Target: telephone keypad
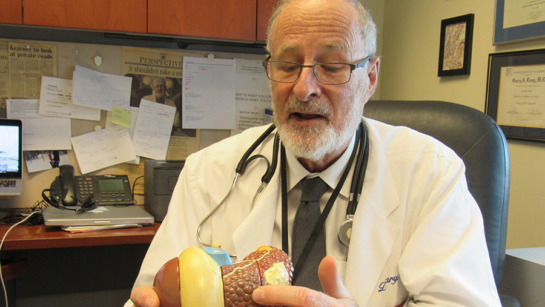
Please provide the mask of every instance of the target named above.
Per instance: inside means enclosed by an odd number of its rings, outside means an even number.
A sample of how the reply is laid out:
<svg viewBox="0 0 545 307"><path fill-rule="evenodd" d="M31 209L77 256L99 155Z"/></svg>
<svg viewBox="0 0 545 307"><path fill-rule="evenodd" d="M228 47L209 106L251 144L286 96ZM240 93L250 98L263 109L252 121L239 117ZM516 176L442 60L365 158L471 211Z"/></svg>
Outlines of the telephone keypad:
<svg viewBox="0 0 545 307"><path fill-rule="evenodd" d="M93 195L95 201L100 205L132 205L133 203L130 187L127 176L111 176L106 179L102 178L100 180L116 179L124 181L122 189L118 189L107 191L102 191L100 190L98 181L93 177L78 176L77 179L77 184L76 195L81 202L91 195Z"/></svg>

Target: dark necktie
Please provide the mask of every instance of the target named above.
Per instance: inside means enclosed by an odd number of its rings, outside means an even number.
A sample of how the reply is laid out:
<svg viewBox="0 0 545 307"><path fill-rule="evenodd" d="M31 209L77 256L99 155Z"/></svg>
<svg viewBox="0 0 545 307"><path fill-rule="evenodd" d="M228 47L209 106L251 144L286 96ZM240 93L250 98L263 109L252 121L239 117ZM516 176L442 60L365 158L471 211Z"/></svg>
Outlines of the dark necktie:
<svg viewBox="0 0 545 307"><path fill-rule="evenodd" d="M302 187L302 194L300 204L297 210L294 222L292 240L292 260L295 265L300 257L305 246L311 235L313 230L321 215L319 200L328 188L327 184L318 177L310 179L305 178L301 181ZM326 255L325 235L322 229L295 280L295 285L307 287L315 290L322 291L321 284L318 277L318 267L321 261Z"/></svg>

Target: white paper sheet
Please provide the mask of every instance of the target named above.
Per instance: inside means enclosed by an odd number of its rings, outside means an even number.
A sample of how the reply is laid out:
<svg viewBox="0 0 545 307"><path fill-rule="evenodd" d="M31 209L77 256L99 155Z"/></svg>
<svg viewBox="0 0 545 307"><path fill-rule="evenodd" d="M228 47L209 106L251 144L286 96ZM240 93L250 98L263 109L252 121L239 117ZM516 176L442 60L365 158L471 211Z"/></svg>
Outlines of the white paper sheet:
<svg viewBox="0 0 545 307"><path fill-rule="evenodd" d="M110 111L112 110L112 105L128 109L130 105L130 94L132 82L132 78L121 76L102 73L89 69L77 65L73 75L73 104Z"/></svg>
<svg viewBox="0 0 545 307"><path fill-rule="evenodd" d="M505 29L525 25L541 22L545 21L545 2L541 0L504 0L504 11L503 28Z"/></svg>
<svg viewBox="0 0 545 307"><path fill-rule="evenodd" d="M142 99L133 133L133 142L136 155L153 159L162 160L166 158L170 136L176 110L174 107L153 102Z"/></svg>
<svg viewBox="0 0 545 307"><path fill-rule="evenodd" d="M127 128L119 126L105 128L98 132L92 132L72 138L71 140L78 163L82 173L84 174L110 166L133 160L136 158L129 133Z"/></svg>
<svg viewBox="0 0 545 307"><path fill-rule="evenodd" d="M42 77L39 106L39 114L47 116L70 118L98 121L100 120L101 110L72 104L72 80L43 76Z"/></svg>
<svg viewBox="0 0 545 307"><path fill-rule="evenodd" d="M129 129L129 133L132 139L133 132L138 114L139 108L137 107L130 107L131 113L132 111L131 122L131 128L127 128ZM112 112L107 112L106 120L106 124L105 125L107 129L109 127L120 126L113 123L112 124L111 115L112 117ZM135 160L128 161L127 163L134 164L138 165L140 162L140 157L137 155ZM134 144L133 142L133 146L134 148Z"/></svg>
<svg viewBox="0 0 545 307"><path fill-rule="evenodd" d="M182 91L183 127L193 129L235 129L235 91L236 61L225 59L212 59L192 57L184 57L183 62L183 84Z"/></svg>
<svg viewBox="0 0 545 307"><path fill-rule="evenodd" d="M68 118L61 118L38 115L38 105L39 103L37 99L6 99L7 118L21 119L23 126L23 151L30 151L53 150L71 150L70 137L71 139L71 120Z"/></svg>
<svg viewBox="0 0 545 307"><path fill-rule="evenodd" d="M236 134L248 128L264 124L265 109L271 107L271 97L269 89L269 85L265 70L260 60L236 59L236 127L231 134Z"/></svg>

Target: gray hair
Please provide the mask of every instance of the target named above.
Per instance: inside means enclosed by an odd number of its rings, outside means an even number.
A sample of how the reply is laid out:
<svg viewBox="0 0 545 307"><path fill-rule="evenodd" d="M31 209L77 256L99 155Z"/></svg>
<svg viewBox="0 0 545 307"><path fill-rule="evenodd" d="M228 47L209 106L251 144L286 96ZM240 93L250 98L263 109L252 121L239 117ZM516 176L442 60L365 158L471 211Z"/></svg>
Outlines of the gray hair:
<svg viewBox="0 0 545 307"><path fill-rule="evenodd" d="M155 77L153 81L153 86L155 87L159 85L163 85L166 86L166 79L163 77Z"/></svg>
<svg viewBox="0 0 545 307"><path fill-rule="evenodd" d="M359 14L361 34L362 39L365 43L366 52L371 58L375 57L377 45L377 33L376 26L369 12L362 4L359 0L344 0L353 5ZM269 21L267 31L267 40L266 49L270 55L272 51L272 30L279 16L288 4L289 4L294 0L281 0L273 12Z"/></svg>

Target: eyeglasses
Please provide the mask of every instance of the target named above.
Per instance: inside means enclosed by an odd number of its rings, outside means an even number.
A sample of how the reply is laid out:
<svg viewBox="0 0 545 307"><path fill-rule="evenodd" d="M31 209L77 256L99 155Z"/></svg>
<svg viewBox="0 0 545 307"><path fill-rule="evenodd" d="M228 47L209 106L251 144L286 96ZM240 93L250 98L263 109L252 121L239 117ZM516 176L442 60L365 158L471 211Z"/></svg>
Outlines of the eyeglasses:
<svg viewBox="0 0 545 307"><path fill-rule="evenodd" d="M371 58L368 56L360 62L356 64L344 63L319 63L311 65L304 65L295 62L281 61L270 61L271 56L269 56L263 62L268 78L273 81L281 83L292 83L297 81L301 74L303 67L311 67L314 75L319 83L326 85L337 85L349 82L351 77L352 71L365 65Z"/></svg>

